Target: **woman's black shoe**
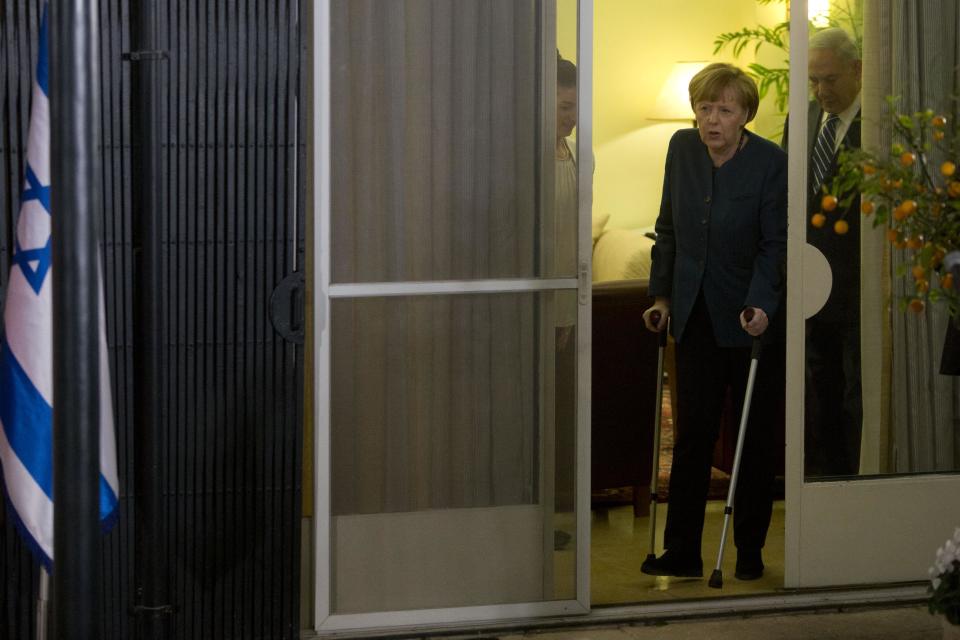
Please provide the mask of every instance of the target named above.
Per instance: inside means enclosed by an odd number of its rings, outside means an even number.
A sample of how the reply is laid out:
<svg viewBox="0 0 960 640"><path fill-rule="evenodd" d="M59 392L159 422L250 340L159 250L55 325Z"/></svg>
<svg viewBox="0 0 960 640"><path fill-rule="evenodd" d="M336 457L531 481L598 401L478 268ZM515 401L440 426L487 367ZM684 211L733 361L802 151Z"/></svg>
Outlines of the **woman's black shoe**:
<svg viewBox="0 0 960 640"><path fill-rule="evenodd" d="M657 576L690 577L703 577L702 560L699 556L679 554L668 550L659 558L653 557L648 557L641 566L641 571L646 574Z"/></svg>
<svg viewBox="0 0 960 640"><path fill-rule="evenodd" d="M760 579L763 575L764 569L760 550L742 550L738 549L735 576L737 579L747 581Z"/></svg>

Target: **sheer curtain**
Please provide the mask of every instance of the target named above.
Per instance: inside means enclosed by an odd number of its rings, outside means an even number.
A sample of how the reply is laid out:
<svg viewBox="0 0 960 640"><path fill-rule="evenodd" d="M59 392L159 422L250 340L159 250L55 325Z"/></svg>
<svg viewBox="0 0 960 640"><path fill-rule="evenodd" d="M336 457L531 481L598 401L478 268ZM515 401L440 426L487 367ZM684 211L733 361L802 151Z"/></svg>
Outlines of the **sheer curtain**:
<svg viewBox="0 0 960 640"><path fill-rule="evenodd" d="M542 38L536 1L500 0L453 2L446 0L336 0L331 3L332 129L332 283L366 283L537 277L547 256L540 255L540 163L546 120L542 116ZM338 515L529 503L536 501L539 478L538 436L542 383L543 295L521 293L336 299L332 304L332 432L333 512Z"/></svg>
<svg viewBox="0 0 960 640"><path fill-rule="evenodd" d="M897 274L906 261L904 253L878 242L871 237L872 252L864 252L864 279L864 287L881 293L873 298L875 315L881 311L883 303L889 304L889 323L880 330L864 331L864 353L875 347L893 355L882 391L868 401L865 388L865 408L869 402L889 402L889 420L883 428L870 430L874 444L881 443L877 468L868 471L899 473L952 470L960 468L960 394L956 377L939 374L940 360L948 318L944 306L931 303L921 315L899 311L896 301L912 290L911 278ZM865 0L863 133L864 146L887 150L892 142L888 110L883 98L888 95L900 96L899 109L907 113L928 108L947 114L953 123L957 119L958 67L960 60L960 4L952 0ZM870 274L887 273L884 284L866 281ZM939 166L943 158L932 157L932 166ZM869 427L865 416L865 439Z"/></svg>

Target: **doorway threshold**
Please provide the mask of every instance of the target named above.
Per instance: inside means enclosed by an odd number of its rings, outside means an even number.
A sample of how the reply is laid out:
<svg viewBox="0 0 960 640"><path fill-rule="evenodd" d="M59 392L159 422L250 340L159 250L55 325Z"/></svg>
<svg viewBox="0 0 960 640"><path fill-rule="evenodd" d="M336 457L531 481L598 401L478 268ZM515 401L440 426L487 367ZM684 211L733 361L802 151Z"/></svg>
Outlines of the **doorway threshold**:
<svg viewBox="0 0 960 640"><path fill-rule="evenodd" d="M928 600L927 582L911 582L887 585L855 586L841 588L789 589L762 595L720 597L678 601L595 607L585 615L558 616L547 618L504 620L497 622L458 623L454 625L394 627L389 629L372 629L318 633L312 630L304 630L300 637L304 640L327 638L419 638L427 637L466 638L473 640L491 639L507 633L547 631L562 628L575 628L661 624L681 620L709 619L817 611L842 611L917 604Z"/></svg>
<svg viewBox="0 0 960 640"><path fill-rule="evenodd" d="M578 620L592 624L622 624L663 622L683 619L714 618L729 616L745 617L751 615L801 612L806 611L839 610L922 603L928 599L927 582L912 582L888 585L854 586L840 588L784 589L770 594L709 598L671 602L595 607L584 617L570 619L573 625Z"/></svg>

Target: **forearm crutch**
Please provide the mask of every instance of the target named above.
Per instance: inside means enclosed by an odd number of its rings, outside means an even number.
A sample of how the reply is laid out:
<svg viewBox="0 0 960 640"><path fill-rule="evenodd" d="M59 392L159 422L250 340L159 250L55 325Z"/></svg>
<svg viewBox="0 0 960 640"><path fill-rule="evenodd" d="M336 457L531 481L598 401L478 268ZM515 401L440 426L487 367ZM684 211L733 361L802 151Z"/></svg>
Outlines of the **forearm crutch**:
<svg viewBox="0 0 960 640"><path fill-rule="evenodd" d="M761 348L761 342L759 337L754 337L750 365L741 418L738 430L736 448L725 507L723 524L716 566L707 582L711 588L723 588L723 579L721 565L723 558L730 516L733 510L733 506L744 441L746 434L752 394ZM748 322L752 320L754 314L752 307L744 310L744 319Z"/></svg>
<svg viewBox="0 0 960 640"><path fill-rule="evenodd" d="M658 496L659 462L662 410L664 364L665 350L668 338L668 330L666 326L658 334L659 343L657 371L657 388L654 418L653 441L653 459L650 486L649 531L649 552L646 560L654 560L656 556L655 551L656 523ZM661 311L651 311L650 320L653 325L660 325Z"/></svg>

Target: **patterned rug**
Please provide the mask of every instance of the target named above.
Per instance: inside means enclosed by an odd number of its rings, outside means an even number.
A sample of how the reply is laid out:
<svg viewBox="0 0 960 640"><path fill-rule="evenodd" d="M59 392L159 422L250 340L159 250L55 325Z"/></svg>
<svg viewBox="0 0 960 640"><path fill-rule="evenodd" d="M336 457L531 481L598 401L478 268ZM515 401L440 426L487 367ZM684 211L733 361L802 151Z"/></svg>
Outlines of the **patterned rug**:
<svg viewBox="0 0 960 640"><path fill-rule="evenodd" d="M662 424L658 473L658 502L665 504L669 496L669 480L674 448L674 434L672 412L668 388L665 388L661 413ZM592 492L592 501L593 505L633 503L633 487L627 486L600 490ZM708 500L726 500L729 483L729 474L715 467L711 467L711 476L708 492Z"/></svg>

